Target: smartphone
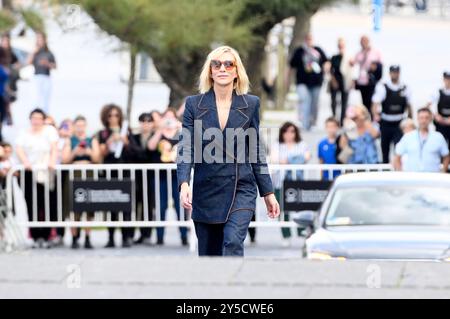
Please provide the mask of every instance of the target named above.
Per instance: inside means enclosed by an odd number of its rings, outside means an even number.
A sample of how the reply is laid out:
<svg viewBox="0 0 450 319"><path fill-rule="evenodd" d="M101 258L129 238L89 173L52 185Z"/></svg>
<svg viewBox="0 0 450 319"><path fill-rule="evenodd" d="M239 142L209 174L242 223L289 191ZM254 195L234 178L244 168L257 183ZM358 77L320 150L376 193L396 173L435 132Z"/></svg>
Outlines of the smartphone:
<svg viewBox="0 0 450 319"><path fill-rule="evenodd" d="M81 148L86 148L87 146L87 145L86 141L82 140L84 141L79 141L81 142L77 145Z"/></svg>

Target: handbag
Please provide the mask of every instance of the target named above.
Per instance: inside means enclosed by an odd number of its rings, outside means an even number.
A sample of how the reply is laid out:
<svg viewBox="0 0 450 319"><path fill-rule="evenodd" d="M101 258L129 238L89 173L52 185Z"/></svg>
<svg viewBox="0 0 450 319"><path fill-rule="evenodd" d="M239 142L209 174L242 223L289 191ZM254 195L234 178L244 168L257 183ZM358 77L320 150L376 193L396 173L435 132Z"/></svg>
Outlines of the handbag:
<svg viewBox="0 0 450 319"><path fill-rule="evenodd" d="M347 145L340 149L340 150L337 156L337 159L339 163L346 164L349 162L351 156L353 155L354 151L350 146L348 143ZM335 143L339 143L340 139L340 135L338 139ZM344 134L347 138L348 140L348 136L344 133Z"/></svg>
<svg viewBox="0 0 450 319"><path fill-rule="evenodd" d="M345 164L349 162L350 158L353 154L354 153L353 149L349 146L348 145L343 148L342 149L338 155L338 161Z"/></svg>

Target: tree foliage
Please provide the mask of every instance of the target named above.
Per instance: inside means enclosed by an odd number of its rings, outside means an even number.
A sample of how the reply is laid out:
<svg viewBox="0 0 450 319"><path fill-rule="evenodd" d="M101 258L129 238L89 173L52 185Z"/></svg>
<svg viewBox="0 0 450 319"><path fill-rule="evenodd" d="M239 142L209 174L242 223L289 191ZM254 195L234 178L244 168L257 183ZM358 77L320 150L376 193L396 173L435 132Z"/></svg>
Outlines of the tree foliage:
<svg viewBox="0 0 450 319"><path fill-rule="evenodd" d="M5 32L13 28L16 23L16 19L15 18L11 12L7 10L1 10L0 13L0 32Z"/></svg>
<svg viewBox="0 0 450 319"><path fill-rule="evenodd" d="M240 52L247 67L250 78L253 83L253 91L258 93L261 76L261 65L264 55L264 48L268 34L274 25L289 17L298 16L298 23L303 23L322 6L332 3L334 0L184 0L53 0L60 3L78 4L88 13L99 27L107 33L115 36L135 50L147 52L153 59L156 67L165 82L171 89L170 102L171 106L177 106L184 96L195 93L197 78L206 55L214 47L221 44L227 44L234 47Z"/></svg>

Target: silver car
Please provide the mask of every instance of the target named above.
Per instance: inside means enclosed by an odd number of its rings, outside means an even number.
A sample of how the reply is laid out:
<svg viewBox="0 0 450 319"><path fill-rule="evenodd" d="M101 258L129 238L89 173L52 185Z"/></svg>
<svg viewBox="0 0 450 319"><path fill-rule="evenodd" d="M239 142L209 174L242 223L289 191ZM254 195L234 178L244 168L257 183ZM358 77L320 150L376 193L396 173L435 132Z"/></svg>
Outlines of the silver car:
<svg viewBox="0 0 450 319"><path fill-rule="evenodd" d="M324 260L335 259L341 260L352 259L417 260L450 261L450 174L393 172L353 173L340 176L335 181L319 212L306 211L298 213L293 219L302 227L307 229L309 235L305 242L304 253L307 258Z"/></svg>

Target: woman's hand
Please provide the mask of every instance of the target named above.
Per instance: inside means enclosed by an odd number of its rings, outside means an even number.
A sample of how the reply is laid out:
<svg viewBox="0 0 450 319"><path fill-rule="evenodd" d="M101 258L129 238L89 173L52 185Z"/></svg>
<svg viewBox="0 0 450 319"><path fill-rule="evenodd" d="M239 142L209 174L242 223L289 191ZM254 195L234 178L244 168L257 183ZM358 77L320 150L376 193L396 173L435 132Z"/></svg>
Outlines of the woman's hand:
<svg viewBox="0 0 450 319"><path fill-rule="evenodd" d="M48 164L48 168L51 172L52 171L56 170L56 163L54 161L50 161Z"/></svg>
<svg viewBox="0 0 450 319"><path fill-rule="evenodd" d="M32 171L32 167L31 163L27 161L28 162L25 162L23 163L24 169L28 171Z"/></svg>
<svg viewBox="0 0 450 319"><path fill-rule="evenodd" d="M445 124L445 121L444 116L443 118L440 114L436 114L434 117L435 121L440 124Z"/></svg>
<svg viewBox="0 0 450 319"><path fill-rule="evenodd" d="M129 143L129 141L128 136L120 136L120 140L122 141L124 145L128 145Z"/></svg>
<svg viewBox="0 0 450 319"><path fill-rule="evenodd" d="M190 188L188 183L184 183L181 185L180 196L180 200L182 205L184 209L191 210L192 210L192 200L191 195Z"/></svg>
<svg viewBox="0 0 450 319"><path fill-rule="evenodd" d="M92 155L92 149L90 148L85 148L84 150L84 154L87 156L91 157Z"/></svg>
<svg viewBox="0 0 450 319"><path fill-rule="evenodd" d="M72 152L72 157L81 156L85 155L85 149L79 146L76 146Z"/></svg>
<svg viewBox="0 0 450 319"><path fill-rule="evenodd" d="M276 199L275 195L272 193L265 196L264 195L264 200L267 208L268 216L273 219L278 217L280 214L280 207L278 202Z"/></svg>
<svg viewBox="0 0 450 319"><path fill-rule="evenodd" d="M339 144L340 148L344 148L348 146L349 144L349 142L347 137L344 133L339 140Z"/></svg>
<svg viewBox="0 0 450 319"><path fill-rule="evenodd" d="M380 133L378 129L374 126L370 120L366 120L365 125L366 131L375 139L379 137L380 135Z"/></svg>

